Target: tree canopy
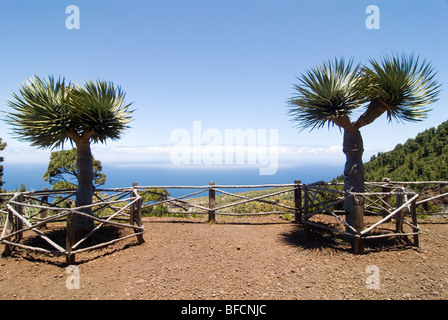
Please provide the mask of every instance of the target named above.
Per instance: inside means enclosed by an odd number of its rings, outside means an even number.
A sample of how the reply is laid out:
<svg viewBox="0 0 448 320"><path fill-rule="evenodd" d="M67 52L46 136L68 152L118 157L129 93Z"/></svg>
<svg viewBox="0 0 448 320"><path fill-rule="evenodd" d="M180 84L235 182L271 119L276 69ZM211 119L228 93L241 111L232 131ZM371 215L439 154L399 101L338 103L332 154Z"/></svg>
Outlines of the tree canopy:
<svg viewBox="0 0 448 320"><path fill-rule="evenodd" d="M50 160L47 170L43 176L44 181L48 181L52 185L52 189L56 190L65 189L76 189L78 184L77 159L77 152L76 148L68 150L56 151L51 153ZM94 187L102 185L106 182L106 174L101 173L102 169L101 161L93 159L93 170L94 176L93 183Z"/></svg>
<svg viewBox="0 0 448 320"><path fill-rule="evenodd" d="M369 124L386 111L389 120L408 121L418 121L424 119L428 111L425 107L436 101L439 93L440 85L434 78L436 74L432 65L427 60L422 61L413 55L383 56L380 60L370 59L370 66L358 64L355 65L352 58L347 63L344 58L325 61L314 68L309 69L298 77L299 84L293 85L298 94L289 99L289 114L299 129L318 129L326 125L330 126L335 124L346 129L350 127L357 129ZM364 108L364 112L358 119L352 120L353 110Z"/></svg>
<svg viewBox="0 0 448 320"><path fill-rule="evenodd" d="M118 140L131 120L130 104L124 102L125 94L118 85L114 87L113 83L100 80L94 81L86 81L83 86L67 82L63 79L56 79L52 76L45 79L36 76L23 83L19 89L19 93L13 93L13 100L7 101L7 105L11 107L15 112L7 112L5 119L18 139L27 141L39 148L56 148L62 146L68 141L76 143L86 138L95 143L99 142L104 143L107 139Z"/></svg>

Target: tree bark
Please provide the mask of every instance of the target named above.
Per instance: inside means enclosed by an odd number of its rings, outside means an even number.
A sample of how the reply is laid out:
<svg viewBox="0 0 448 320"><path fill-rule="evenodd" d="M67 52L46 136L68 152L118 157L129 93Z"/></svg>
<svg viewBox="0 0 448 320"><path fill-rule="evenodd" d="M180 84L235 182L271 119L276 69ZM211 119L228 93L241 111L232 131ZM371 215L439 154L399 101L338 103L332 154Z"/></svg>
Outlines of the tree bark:
<svg viewBox="0 0 448 320"><path fill-rule="evenodd" d="M93 160L90 145L90 137L82 137L76 141L77 151L77 161L78 185L76 195L76 207L92 204L93 190ZM76 218L76 229L79 234L90 231L94 226L94 220L78 215ZM92 213L91 207L80 210L81 211L91 215Z"/></svg>
<svg viewBox="0 0 448 320"><path fill-rule="evenodd" d="M364 192L364 167L362 159L363 151L363 141L359 129L352 127L344 128L344 134L343 151L346 156L346 160L344 172L344 191L360 192ZM364 226L362 197L346 197L344 203L344 209L346 213L346 222L358 231L363 231ZM354 233L351 229L347 227L347 232Z"/></svg>
<svg viewBox="0 0 448 320"><path fill-rule="evenodd" d="M373 100L372 100L367 108L367 109L359 118L356 122L354 126L359 129L362 127L367 125L371 123L379 117L387 110L392 108L392 106L387 105L382 99L378 98Z"/></svg>
<svg viewBox="0 0 448 320"><path fill-rule="evenodd" d="M360 128L369 124L379 117L390 108L385 102L378 98L371 101L365 112L359 118L356 122L351 122L347 115L342 115L332 119L334 123L344 130L344 134L343 151L346 156L346 160L344 172L344 191L361 192L365 192L364 183L364 167L362 159L363 151L363 140L360 132ZM344 209L346 212L346 222L359 232L364 228L363 213L363 197L346 197L344 204ZM348 227L347 232L353 232Z"/></svg>
<svg viewBox="0 0 448 320"><path fill-rule="evenodd" d="M390 108L385 102L378 98L371 101L367 109L359 118L356 122L352 122L347 115L342 115L331 119L334 123L344 130L343 152L346 156L346 160L344 172L344 191L358 192L360 193L365 192L364 182L365 174L362 156L364 151L363 144L363 140L360 132L360 128L369 124L379 117ZM354 229L359 232L364 229L364 201L362 196L346 196L344 202L344 207L346 218L346 222ZM353 238L353 245L355 253L363 253L363 239L358 236ZM347 226L346 231L350 233L355 233L352 229Z"/></svg>
<svg viewBox="0 0 448 320"><path fill-rule="evenodd" d="M350 190L354 192L364 192L364 168L362 159L363 151L363 142L361 134L359 130L355 128L350 130L344 129L343 151L346 156L346 160L344 172L344 190Z"/></svg>

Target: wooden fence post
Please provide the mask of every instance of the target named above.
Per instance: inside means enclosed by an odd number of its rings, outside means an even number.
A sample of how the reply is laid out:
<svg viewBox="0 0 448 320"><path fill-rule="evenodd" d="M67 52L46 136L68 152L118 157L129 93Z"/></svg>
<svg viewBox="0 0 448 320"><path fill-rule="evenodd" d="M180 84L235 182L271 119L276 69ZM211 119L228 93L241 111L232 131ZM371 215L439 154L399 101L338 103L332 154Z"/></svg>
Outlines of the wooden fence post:
<svg viewBox="0 0 448 320"><path fill-rule="evenodd" d="M309 212L309 196L308 192L306 188L304 188L304 195L303 204L304 202L303 213L306 217L307 216ZM307 224L303 224L302 222L304 238L306 239L309 238L309 232L310 226ZM308 219L307 217L306 220Z"/></svg>
<svg viewBox="0 0 448 320"><path fill-rule="evenodd" d="M386 186L382 186L382 187L381 191L384 193L389 193L391 190L390 182L390 178L382 178L382 182L386 182ZM388 194L383 197L384 202L388 204L390 207L391 203L391 198L390 194ZM387 215L389 213L386 211L382 211L384 212L382 213Z"/></svg>
<svg viewBox="0 0 448 320"><path fill-rule="evenodd" d="M136 224L137 226L142 227L142 207L143 201L141 197L137 201L132 204L129 209L130 211L130 219L129 224L132 225ZM133 183L132 186L131 196L130 197L131 201L135 200L136 196L134 194L134 188L138 186L138 183ZM139 244L145 243L144 242L143 233L136 236ZM135 234L141 232L139 231L141 230L134 229Z"/></svg>
<svg viewBox="0 0 448 320"><path fill-rule="evenodd" d="M295 222L297 223L301 222L302 218L302 195L301 180L296 180L294 181L295 187L294 192L295 212Z"/></svg>
<svg viewBox="0 0 448 320"><path fill-rule="evenodd" d="M141 199L139 200L138 211L138 218L137 222L139 226L139 227L143 227L142 217L142 213L143 199ZM144 237L143 239L143 234L139 234L141 235L138 235L138 240L139 244L141 244L145 242Z"/></svg>
<svg viewBox="0 0 448 320"><path fill-rule="evenodd" d="M10 209L8 207L8 212L5 223L3 233L2 231L2 236L11 234L13 232L14 228L14 216ZM2 255L5 257L10 256L12 252L12 246L9 244L5 243L4 246L5 246L4 251ZM11 241L11 239L8 240Z"/></svg>
<svg viewBox="0 0 448 320"><path fill-rule="evenodd" d="M15 223L16 231L23 229L23 222L19 217L15 217ZM16 205L15 206L16 212L22 216L23 216L23 206L20 204ZM20 241L23 237L23 233L21 232L15 236L16 240L16 241ZM23 201L23 195L19 195L17 198L17 202L22 203Z"/></svg>
<svg viewBox="0 0 448 320"><path fill-rule="evenodd" d="M403 216L403 210L399 210L395 215L396 221L396 232L403 232L403 220L402 222ZM402 190L398 189L397 191L397 195L396 206L398 209L403 203L403 195Z"/></svg>
<svg viewBox="0 0 448 320"><path fill-rule="evenodd" d="M130 215L129 222L130 225L134 225L135 218L137 209L137 207L136 203L132 204L131 203L129 210L130 210L129 215ZM134 187L138 186L138 183L133 183L132 185L132 189L130 195L130 201L133 201L135 197L133 191L134 191Z"/></svg>
<svg viewBox="0 0 448 320"><path fill-rule="evenodd" d="M414 224L413 231L414 232L419 232L417 215L416 204L416 199L412 201L410 207L410 213L412 221L413 226ZM419 247L419 234L415 234L414 236L413 234L414 246Z"/></svg>
<svg viewBox="0 0 448 320"><path fill-rule="evenodd" d="M76 243L76 216L74 212L70 211L69 215L67 216L66 229L66 249L68 252L66 257L66 261L67 265L71 265L75 264L75 254L71 253L73 245Z"/></svg>
<svg viewBox="0 0 448 320"><path fill-rule="evenodd" d="M214 210L216 202L215 201L215 190L213 189L215 184L215 182L210 182L209 185L209 213L208 222L213 223L215 223L215 214Z"/></svg>
<svg viewBox="0 0 448 320"><path fill-rule="evenodd" d="M48 204L48 194L44 194L41 199L41 204L47 206ZM48 209L42 209L40 214L40 218L43 219L47 218L48 214ZM46 226L48 225L44 224L38 229L45 229L48 227ZM42 191L48 191L48 188L43 188Z"/></svg>

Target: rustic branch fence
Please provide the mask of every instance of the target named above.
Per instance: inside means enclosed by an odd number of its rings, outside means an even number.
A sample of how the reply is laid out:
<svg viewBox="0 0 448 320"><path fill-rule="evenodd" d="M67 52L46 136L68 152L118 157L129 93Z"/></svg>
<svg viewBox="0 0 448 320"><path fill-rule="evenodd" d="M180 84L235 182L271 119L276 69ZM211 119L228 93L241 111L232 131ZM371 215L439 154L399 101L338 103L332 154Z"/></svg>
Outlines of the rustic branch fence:
<svg viewBox="0 0 448 320"><path fill-rule="evenodd" d="M76 192L75 190L66 190L27 192L8 194L2 194L9 198L6 203L6 210L1 211L6 214L0 241L5 245L4 256L10 255L14 246L20 248L36 252L66 257L67 264L75 264L75 254L100 248L131 237L137 237L139 244L144 242L143 236L144 230L141 218L141 197L135 188L124 188L119 190L113 195L102 198L99 194L95 194L97 201L90 205L75 207L73 198ZM85 245L87 241L104 226L113 226L133 230L134 232L108 241L91 245ZM51 239L44 231L48 223L61 222L65 223L65 246ZM76 237L76 216L84 216L94 220L97 224L91 231L79 238ZM36 236L45 241L47 247L31 245L20 243L26 231L33 231ZM82 211L87 208L92 208L93 215L86 214ZM54 198L54 202L50 202L48 198Z"/></svg>
<svg viewBox="0 0 448 320"><path fill-rule="evenodd" d="M229 216L255 216L275 214L295 214L297 210L298 206L292 205L287 205L275 200L270 200L267 198L278 196L282 194L292 193L299 188L300 182L298 181L293 184L276 184L254 185L217 185L211 181L209 185L199 186L139 186L134 187L142 193L148 192L158 195L163 199L152 203L146 203L142 206L142 210L162 205L166 205L163 211L158 211L159 213L173 215L208 215L208 222L216 222L216 215ZM259 212L232 212L228 209L237 207L251 202L257 202L270 205L275 210ZM195 190L194 192L175 198L153 190L170 190L172 189L184 189ZM241 189L265 189L272 188L274 192L254 197L245 196ZM222 194L226 196L242 200L219 205L216 198L216 194ZM208 193L208 197L198 198L199 194ZM228 191L228 189L232 189L236 190L234 193ZM203 203L201 203L198 199L203 199Z"/></svg>
<svg viewBox="0 0 448 320"><path fill-rule="evenodd" d="M75 207L74 202L75 190L46 190L30 192L0 194L0 200L4 205L0 207L0 217L3 216L3 228L0 240L5 246L4 255L9 255L14 247L52 255L65 255L67 264L73 264L77 253L100 248L131 237L136 237L139 244L144 242L143 235L145 231L142 222L142 214L149 211L164 215L207 215L209 223L216 223L216 216L255 216L277 214L288 214L294 217L294 222L302 224L305 237L309 236L310 227L341 234L352 241L354 253L362 253L364 248L364 240L385 237L403 237L412 236L414 245L418 247L421 230L418 225L417 207L429 201L446 197L448 192L420 199L417 193L404 187L407 184L417 184L417 182L394 182L386 179L381 182L366 183L366 193L344 192L341 184L319 182L311 184L302 184L300 180L296 180L291 184L239 185L217 185L213 182L203 186L140 186L134 183L132 187L103 189L95 190L95 202L90 206ZM127 234L105 242L86 245L88 239L104 226L113 226L132 231ZM343 202L348 198L354 199L355 208L362 216L379 217L360 226L350 224L344 217ZM45 227L52 222L64 222L66 231L65 246L54 241L45 232ZM77 240L75 233L75 216L86 216L95 221L96 227L88 233ZM51 248L38 247L22 243L23 233L31 230ZM242 190L273 189L269 192L250 197ZM191 191L183 196L173 197L162 190L176 190ZM263 209L245 211L250 203L264 204ZM146 201L146 195L156 195L157 200ZM92 208L93 215L88 215L82 211L88 207ZM448 184L448 182L439 181L422 183ZM279 200L280 195L289 201ZM222 194L221 200L217 199L217 194ZM233 200L223 201L224 196Z"/></svg>
<svg viewBox="0 0 448 320"><path fill-rule="evenodd" d="M349 192L334 188L334 189L329 188L326 184L318 184L314 185L303 186L304 196L304 203L303 214L301 222L304 226L304 235L308 238L310 227L317 228L341 234L352 240L353 249L355 253L362 253L364 249L364 239L400 236L398 237L413 236L414 246L419 246L419 235L421 231L418 225L416 206L416 201L419 195L413 191L398 187L389 191L377 190L374 189L379 188L385 189L381 186L371 185L366 186L366 192L361 193ZM361 217L361 225L357 219L358 226L351 224L340 215L345 213L341 206L348 198L352 198L355 205L353 214L359 214ZM372 216L379 216L380 220L375 220L368 224L364 219L367 215ZM385 227L391 220L395 220L395 231ZM312 219L320 214L325 214L327 219L318 219L314 221ZM411 217L411 223L406 219L405 210L408 210ZM394 207L390 204L393 197L395 197L396 207ZM412 230L406 232L403 227L405 225L409 226ZM325 193L328 199L326 201L320 196Z"/></svg>

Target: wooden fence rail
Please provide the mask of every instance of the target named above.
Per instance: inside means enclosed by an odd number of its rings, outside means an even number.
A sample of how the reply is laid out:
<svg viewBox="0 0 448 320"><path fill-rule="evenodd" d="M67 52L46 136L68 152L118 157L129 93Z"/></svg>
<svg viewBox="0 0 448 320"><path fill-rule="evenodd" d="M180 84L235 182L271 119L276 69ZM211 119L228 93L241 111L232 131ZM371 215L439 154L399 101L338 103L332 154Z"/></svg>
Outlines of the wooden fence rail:
<svg viewBox="0 0 448 320"><path fill-rule="evenodd" d="M75 190L46 190L16 193L0 193L0 215L3 228L0 237L0 243L5 245L4 255L9 255L14 247L55 255L65 255L68 264L75 263L75 254L95 249L135 236L139 244L144 242L142 216L144 212L149 211L172 215L207 215L209 223L215 223L218 216L254 216L274 214L288 214L294 217L294 222L302 224L305 236L309 236L311 228L318 228L328 231L342 234L351 239L355 253L362 253L364 240L383 237L403 237L412 236L414 245L418 246L420 230L417 218L417 207L431 201L448 196L447 192L423 198L415 192L405 188L406 185L431 184L448 185L447 181L417 182L396 182L385 179L381 182L366 182L366 192L358 193L344 191L342 184L319 182L311 184L304 184L297 180L290 184L232 185L218 185L214 182L201 186L178 186L174 185L140 186L135 183L132 187L97 189L94 195L95 201L91 205L79 207L74 206ZM378 216L379 220L360 227L344 219L344 202L349 198L361 205L362 216ZM88 239L104 226L114 226L134 231L129 234L94 245L86 245ZM65 247L51 239L45 232L46 225L55 222L62 222L66 224L66 236ZM75 220L77 216L87 216L97 224L89 233L77 238L75 231ZM31 231L47 243L47 247L38 247L25 244L21 241L26 231ZM250 196L242 190L272 189L266 193ZM245 211L245 206L252 203L264 205L263 210ZM184 190L187 194L179 196L172 196L162 190ZM394 230L385 231L386 227L391 221L395 222ZM157 200L145 200L147 195L155 195ZM83 212L87 208L91 208L93 215L89 215ZM222 197L233 199L224 203ZM321 220L322 215L326 220L332 219L330 223ZM288 201L283 201L285 194Z"/></svg>
<svg viewBox="0 0 448 320"><path fill-rule="evenodd" d="M304 236L309 237L309 228L317 228L336 233L342 234L347 238L351 239L354 252L358 254L364 252L364 241L368 239L399 236L400 237L413 236L413 244L419 247L419 235L421 231L418 225L416 209L418 194L402 187L397 187L385 193L383 189L377 192L373 189L383 186L371 186L366 188L366 192L361 193L349 192L337 189L329 189L327 185L323 184L322 186L317 185L313 186L303 186L304 194L304 205L302 221L301 222L304 226ZM355 205L353 215L360 211L361 219L356 221L357 225L353 225L347 220L340 215L346 211L337 209L343 209L342 204L346 202L348 198L352 198ZM366 226L364 218L366 213L372 216L380 216L380 219L371 223ZM332 218L331 223L327 218L325 224L318 219L310 220L320 214L324 214L328 217ZM386 224L392 220L395 220L395 230L386 227ZM396 206L395 208L390 205L390 201L392 197L396 197ZM406 220L405 209L408 209L411 218L411 222ZM322 199L322 195L325 191L328 200ZM406 232L403 227L405 225L412 229ZM407 198L403 203L403 197ZM356 204L362 205L357 207Z"/></svg>
<svg viewBox="0 0 448 320"><path fill-rule="evenodd" d="M158 212L164 214L174 214L191 215L204 214L208 215L208 221L214 224L217 215L243 216L241 215L249 216L275 214L294 214L299 211L299 206L283 204L277 201L268 200L268 198L287 193L291 193L297 203L301 203L296 198L301 196L296 190L300 188L300 183L288 184L274 184L252 185L216 185L213 181L209 185L201 186L135 186L143 195L145 192L156 193L152 190L189 189L200 190L188 194L177 197L168 196L162 193L158 193L162 200L146 203L142 206L142 210L149 208L153 208L162 205L166 205L165 210ZM222 210L240 206L252 202L256 202L270 205L277 209L273 211L257 212L246 212L240 213L225 211ZM274 191L263 195L251 198L240 193L227 191L224 189L265 189L274 187ZM220 194L242 200L219 205L217 203L216 194ZM198 195L208 192L208 201L202 201L205 203L198 203ZM110 189L101 190L106 192Z"/></svg>
<svg viewBox="0 0 448 320"><path fill-rule="evenodd" d="M144 242L143 236L144 230L141 217L141 206L142 200L136 189L127 187L124 191L120 190L119 194L95 202L90 205L76 207L72 198L76 191L71 190L49 191L15 193L6 203L6 218L0 238L0 243L4 244L5 248L3 253L4 257L10 255L14 247L20 248L36 252L60 256L66 256L66 264L75 264L75 255L85 251L97 249L131 237L136 237L139 244ZM91 238L104 226L113 226L133 230L133 233L122 236L118 236L114 239L90 245L85 245L87 239ZM61 222L65 223L65 248L54 240L44 230L48 223ZM79 236L76 231L76 216L84 216L96 222L96 226L86 234ZM23 234L28 231L33 231L35 235L46 242L47 246L40 246L25 244L21 242ZM92 209L93 215L83 212L87 207ZM48 197L56 198L54 202L50 203ZM129 197L119 199L124 194ZM115 208L111 205L121 205Z"/></svg>

